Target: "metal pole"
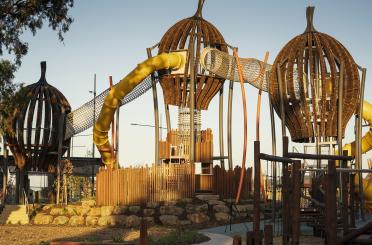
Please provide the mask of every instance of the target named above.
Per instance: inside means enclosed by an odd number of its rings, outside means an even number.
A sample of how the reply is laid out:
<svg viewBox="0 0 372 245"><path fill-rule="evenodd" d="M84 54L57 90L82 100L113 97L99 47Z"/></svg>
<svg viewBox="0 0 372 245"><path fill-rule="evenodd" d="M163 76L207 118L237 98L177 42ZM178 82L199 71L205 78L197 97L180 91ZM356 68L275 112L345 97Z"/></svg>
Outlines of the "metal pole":
<svg viewBox="0 0 372 245"><path fill-rule="evenodd" d="M190 94L189 93L190 99L190 106L189 104L190 112L190 163L194 164L195 138L195 123L194 119L195 101L195 67L194 50L195 36L193 36L193 39L189 41L191 42L190 47L189 54L190 52L190 90L189 88Z"/></svg>
<svg viewBox="0 0 372 245"><path fill-rule="evenodd" d="M338 119L337 123L338 145L338 152L339 156L342 156L343 155L342 148L342 136L343 138L342 131L342 113L343 97L343 93L344 73L344 61L341 61L340 70L339 84L338 91ZM341 173L340 175L340 182L339 180L340 186L340 200L342 203L343 197L343 187L341 179ZM339 166L342 167L344 166Z"/></svg>
<svg viewBox="0 0 372 245"><path fill-rule="evenodd" d="M271 123L272 149L272 153L275 157L276 155L276 134L275 123L275 119L272 101L270 94L270 90L268 95L269 97L270 117ZM275 223L276 209L276 194L277 182L276 184L277 178L277 169L276 162L273 162L272 165L273 186L272 197L272 203L273 201L272 210L273 215L272 218L272 222ZM266 77L268 77L270 72L266 72Z"/></svg>
<svg viewBox="0 0 372 245"><path fill-rule="evenodd" d="M94 74L94 79L93 98L93 125L95 125L96 117L96 74ZM91 180L92 188L91 195L94 196L94 166L93 164L91 171L92 169L92 175ZM95 145L93 139L92 141L92 157L94 160L95 156ZM95 127L92 127L92 135L93 133L93 128ZM70 152L69 153L70 155Z"/></svg>
<svg viewBox="0 0 372 245"><path fill-rule="evenodd" d="M95 125L96 119L96 74L94 74L94 84L93 97L94 95L93 102L93 125ZM92 157L95 158L95 145L93 140L92 143ZM94 126L92 129L92 133L93 135L93 130Z"/></svg>
<svg viewBox="0 0 372 245"><path fill-rule="evenodd" d="M159 164L160 163L159 156L159 113L158 104L157 91L155 77L153 72L151 75L152 86L153 102L154 109L154 113L155 129L154 127L155 133L155 164ZM148 58L151 58L152 57L151 48L146 48L147 52Z"/></svg>
<svg viewBox="0 0 372 245"><path fill-rule="evenodd" d="M260 244L260 197L261 181L260 177L261 171L261 165L259 156L260 152L260 141L255 141L254 144L254 198L253 202L254 206L253 225L254 240L254 244Z"/></svg>
<svg viewBox="0 0 372 245"><path fill-rule="evenodd" d="M63 108L62 107L62 111L61 116L59 120L58 135L59 135L58 144L58 149L57 168L57 193L56 202L57 206L59 204L60 192L60 172L62 155L63 139L63 130L65 122L65 112Z"/></svg>
<svg viewBox="0 0 372 245"><path fill-rule="evenodd" d="M282 132L282 136L284 137L286 136L285 119L285 111L283 93L284 93L283 88L281 73L280 65L278 63L277 68L277 73L279 86L280 102L280 110L281 120Z"/></svg>
<svg viewBox="0 0 372 245"><path fill-rule="evenodd" d="M116 158L116 162L118 167L119 167L119 125L120 111L120 107L118 107L116 111L116 124L115 137L116 137L115 142L116 156L115 154Z"/></svg>
<svg viewBox="0 0 372 245"><path fill-rule="evenodd" d="M299 244L300 240L300 215L301 209L300 211L301 195L301 173L299 170L301 166L301 162L300 160L296 160L292 165L292 188L293 188L291 197L292 199L292 206L291 213L292 221L291 219L292 227L292 244Z"/></svg>
<svg viewBox="0 0 372 245"><path fill-rule="evenodd" d="M337 180L335 162L334 160L328 160L328 170L326 179L327 183L326 188L326 197L325 205L326 203L325 211L326 215L325 216L326 244L337 244L337 207L336 186Z"/></svg>
<svg viewBox="0 0 372 245"><path fill-rule="evenodd" d="M223 91L224 89L223 84L219 92L219 140L220 156L223 157L224 155L224 149L223 130ZM221 167L223 169L225 169L224 163L224 159L222 157L220 161Z"/></svg>
<svg viewBox="0 0 372 245"><path fill-rule="evenodd" d="M111 125L111 137L112 141L111 154L111 160L113 164L111 165L111 169L117 169L117 164L115 154L115 118L113 118ZM109 81L110 91L113 87L113 81L112 76L109 76ZM114 114L113 117L115 117Z"/></svg>
<svg viewBox="0 0 372 245"><path fill-rule="evenodd" d="M364 94L366 75L367 70L366 68L362 68L362 75L360 91L360 97L358 115L358 125L357 130L358 128L357 141L357 150L356 152L358 156L357 159L358 159L357 166L360 171L362 168L363 161L362 156L362 116L363 110ZM362 173L360 172L358 176L358 189L360 194L360 198L361 216L362 220L365 221L365 202L363 192L363 190Z"/></svg>
<svg viewBox="0 0 372 245"><path fill-rule="evenodd" d="M165 104L165 109L166 121L167 129L167 133L170 133L171 129L171 123L170 118L169 105L167 104Z"/></svg>
<svg viewBox="0 0 372 245"><path fill-rule="evenodd" d="M229 84L228 103L228 111L227 130L227 135L228 153L228 160L229 170L232 170L233 166L232 159L232 108L233 92L233 88L234 82L232 81L231 80Z"/></svg>

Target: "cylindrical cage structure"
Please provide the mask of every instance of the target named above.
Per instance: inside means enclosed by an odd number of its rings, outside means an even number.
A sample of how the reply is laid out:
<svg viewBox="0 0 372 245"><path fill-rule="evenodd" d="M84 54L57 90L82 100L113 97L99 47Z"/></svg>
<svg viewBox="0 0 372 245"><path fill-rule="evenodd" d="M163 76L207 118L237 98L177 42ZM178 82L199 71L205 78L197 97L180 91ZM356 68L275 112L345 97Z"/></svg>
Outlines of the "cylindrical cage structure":
<svg viewBox="0 0 372 245"><path fill-rule="evenodd" d="M201 11L201 5L194 16L181 20L171 27L164 35L159 44L159 53L168 52L185 49L194 51L194 54L188 54L184 73L173 74L168 71L160 71L159 76L164 95L165 104L186 107L190 107L190 75L191 65L194 65L195 79L195 109L199 110L203 109L206 110L211 100L220 89L223 84L224 80L205 70L201 67L199 62L202 49L206 47L216 48L227 53L227 47L224 38L215 26L202 18Z"/></svg>
<svg viewBox="0 0 372 245"><path fill-rule="evenodd" d="M310 6L307 10L308 25L306 31L302 34L297 36L287 43L275 59L270 76L270 95L277 114L281 117L280 100L283 99L285 115L285 124L289 130L293 141L298 142L314 142L316 137L321 141L326 141L333 137L337 137L337 123L338 103L340 76L343 76L343 81L342 94L343 94L342 105L342 135L344 135L346 126L357 107L360 87L359 82L359 75L357 66L347 49L338 41L334 38L328 35L315 30L312 23L314 8ZM343 63L343 73L339 74ZM279 82L282 86L281 92Z"/></svg>
<svg viewBox="0 0 372 245"><path fill-rule="evenodd" d="M59 90L47 83L45 76L46 68L46 62L41 62L41 77L38 82L25 87L25 100L20 102L19 106L16 108L10 121L10 126L7 133L7 138L9 143L9 147L15 157L15 161L18 168L30 171L54 171L55 166L58 155L59 138L64 137L65 123L65 115L71 111L70 105L66 98ZM63 140L63 148L62 155L66 150L70 140Z"/></svg>

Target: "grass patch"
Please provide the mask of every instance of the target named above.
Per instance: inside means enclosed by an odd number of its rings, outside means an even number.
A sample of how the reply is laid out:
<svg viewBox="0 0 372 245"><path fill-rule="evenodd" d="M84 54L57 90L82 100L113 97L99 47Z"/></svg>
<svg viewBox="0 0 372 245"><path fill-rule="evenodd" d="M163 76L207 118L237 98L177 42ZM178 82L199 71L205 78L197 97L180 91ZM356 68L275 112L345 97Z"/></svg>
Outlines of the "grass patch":
<svg viewBox="0 0 372 245"><path fill-rule="evenodd" d="M196 244L204 242L211 240L206 236L195 231L185 230L175 230L164 236L157 238L150 237L149 240L149 244L152 245L185 245Z"/></svg>

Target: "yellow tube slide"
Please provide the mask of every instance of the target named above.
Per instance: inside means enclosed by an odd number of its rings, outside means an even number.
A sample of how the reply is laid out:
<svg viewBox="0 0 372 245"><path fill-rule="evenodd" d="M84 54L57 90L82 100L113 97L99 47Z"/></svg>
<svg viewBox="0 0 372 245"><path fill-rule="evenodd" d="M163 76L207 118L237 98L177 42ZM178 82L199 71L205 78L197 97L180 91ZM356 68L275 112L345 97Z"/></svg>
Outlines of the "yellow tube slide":
<svg viewBox="0 0 372 245"><path fill-rule="evenodd" d="M111 154L112 147L109 141L108 132L116 110L119 107L121 99L130 92L144 79L156 70L168 69L172 69L176 70L182 68L185 64L185 58L183 54L179 52L175 52L173 53L165 53L148 59L140 64L124 78L110 90L109 94L106 97L98 118L94 126L93 133L93 140L101 155L103 163L112 167L115 163L115 159Z"/></svg>
<svg viewBox="0 0 372 245"><path fill-rule="evenodd" d="M362 180L363 186L363 192L365 197L366 203L366 207L371 213L372 211L372 178L367 178ZM362 137L362 152L363 154L371 150L372 148L372 128L370 128L368 132ZM363 106L363 110L362 115L363 119L367 121L371 126L372 124L372 105L366 101L364 101ZM353 143L347 144L343 147L343 150L348 150L349 154L350 155L355 156L355 142L351 142ZM360 184L356 175L355 182L355 184L358 185Z"/></svg>

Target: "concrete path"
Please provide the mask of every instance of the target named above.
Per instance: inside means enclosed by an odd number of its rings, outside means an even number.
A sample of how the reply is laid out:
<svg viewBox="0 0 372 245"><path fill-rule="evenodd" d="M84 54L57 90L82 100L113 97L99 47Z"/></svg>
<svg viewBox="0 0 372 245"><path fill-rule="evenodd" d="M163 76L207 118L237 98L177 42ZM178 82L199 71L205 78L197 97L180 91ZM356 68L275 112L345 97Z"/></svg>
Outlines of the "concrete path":
<svg viewBox="0 0 372 245"><path fill-rule="evenodd" d="M225 235L213 233L203 232L199 232L202 233L202 234L207 236L211 239L208 241L203 243L197 244L200 245L231 245L233 241L234 240L230 237Z"/></svg>

